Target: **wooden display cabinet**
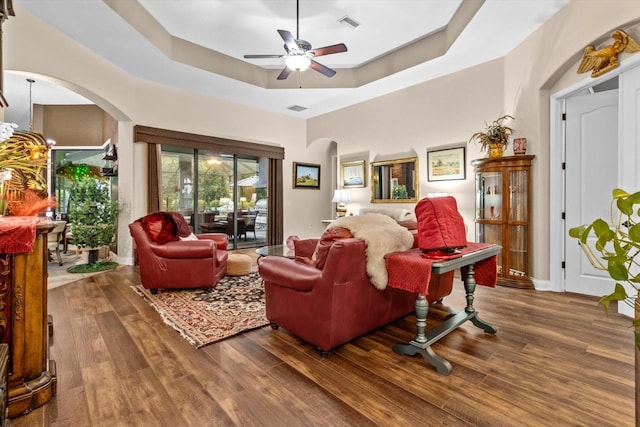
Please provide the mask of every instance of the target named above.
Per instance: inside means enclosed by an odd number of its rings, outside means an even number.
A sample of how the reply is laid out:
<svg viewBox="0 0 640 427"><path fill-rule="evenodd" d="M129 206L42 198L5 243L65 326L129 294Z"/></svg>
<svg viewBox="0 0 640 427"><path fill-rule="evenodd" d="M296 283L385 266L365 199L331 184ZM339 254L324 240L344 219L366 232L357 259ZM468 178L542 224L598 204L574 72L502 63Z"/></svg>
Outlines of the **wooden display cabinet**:
<svg viewBox="0 0 640 427"><path fill-rule="evenodd" d="M55 395L57 382L55 362L49 358L49 317L47 313L47 288L48 264L47 234L53 227L49 221L42 221L36 228L36 235L32 251L27 253L2 254L0 265L0 342L9 346L8 385L8 417L13 417L27 413L49 401ZM2 221L11 222L11 217L5 217Z"/></svg>
<svg viewBox="0 0 640 427"><path fill-rule="evenodd" d="M6 427L10 426L8 406L8 386L7 388L8 373L9 353L8 344L0 344L0 427Z"/></svg>
<svg viewBox="0 0 640 427"><path fill-rule="evenodd" d="M508 286L523 288L533 288L530 278L531 194L531 167L534 155L519 155L473 160L471 163L475 170L475 212L476 238L477 242L494 243L502 246L502 250L498 257L498 284Z"/></svg>

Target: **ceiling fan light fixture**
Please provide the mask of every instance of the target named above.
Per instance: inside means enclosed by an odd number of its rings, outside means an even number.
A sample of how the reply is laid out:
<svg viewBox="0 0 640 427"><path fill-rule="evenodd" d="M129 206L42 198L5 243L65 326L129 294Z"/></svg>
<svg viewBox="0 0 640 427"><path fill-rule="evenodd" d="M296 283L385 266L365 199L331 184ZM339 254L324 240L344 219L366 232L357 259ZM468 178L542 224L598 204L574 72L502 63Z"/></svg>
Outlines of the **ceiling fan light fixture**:
<svg viewBox="0 0 640 427"><path fill-rule="evenodd" d="M311 60L307 56L303 55L291 55L286 58L285 61L286 66L291 69L297 71L303 71L307 69L311 64Z"/></svg>

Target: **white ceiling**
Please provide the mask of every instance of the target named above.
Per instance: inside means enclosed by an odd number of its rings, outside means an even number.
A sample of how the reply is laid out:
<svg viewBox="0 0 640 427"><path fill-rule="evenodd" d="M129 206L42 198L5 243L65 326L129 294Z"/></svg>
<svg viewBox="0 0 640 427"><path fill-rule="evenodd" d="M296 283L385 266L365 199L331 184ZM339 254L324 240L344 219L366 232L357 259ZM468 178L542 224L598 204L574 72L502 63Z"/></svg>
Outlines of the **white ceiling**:
<svg viewBox="0 0 640 427"><path fill-rule="evenodd" d="M274 80L283 66L284 59L243 59L244 54L284 54L283 41L275 30L284 29L296 36L296 0L13 0L17 17L26 11L42 19L112 63L139 78L267 110L303 118L313 117L506 55L570 0L486 0L443 55L419 62L362 84L344 83L345 78L370 64L376 64L409 44L432 41L431 35L444 28L463 2L459 0L300 0L300 38L308 40L315 48L345 42L348 52L318 57L317 61L339 71L336 76L329 79L312 70L291 74L284 86ZM4 118L28 114L29 86L24 76L6 71L4 93L10 105ZM38 104L64 104L87 103L85 99L36 76L31 99ZM197 63L181 57L181 51L170 52L162 46L163 37L188 43L187 48L198 48ZM360 24L356 29L337 21L346 15ZM292 112L286 108L297 104L308 108L301 112ZM258 78L250 82L240 74L247 70ZM238 70L237 75L222 68L225 63ZM482 0L463 0L468 3Z"/></svg>

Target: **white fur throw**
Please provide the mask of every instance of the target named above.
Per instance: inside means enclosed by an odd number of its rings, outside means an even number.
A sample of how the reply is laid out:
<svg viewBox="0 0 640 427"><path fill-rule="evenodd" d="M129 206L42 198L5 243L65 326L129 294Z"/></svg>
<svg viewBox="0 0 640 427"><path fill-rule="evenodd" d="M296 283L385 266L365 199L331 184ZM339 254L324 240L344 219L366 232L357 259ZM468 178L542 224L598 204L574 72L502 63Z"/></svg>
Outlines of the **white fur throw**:
<svg viewBox="0 0 640 427"><path fill-rule="evenodd" d="M384 290L387 285L388 278L384 256L389 253L411 249L414 241L412 233L388 216L374 213L356 216L348 216L340 218L331 223L327 228L343 227L350 230L353 236L362 240L367 244L366 251L366 269L372 283L377 289Z"/></svg>

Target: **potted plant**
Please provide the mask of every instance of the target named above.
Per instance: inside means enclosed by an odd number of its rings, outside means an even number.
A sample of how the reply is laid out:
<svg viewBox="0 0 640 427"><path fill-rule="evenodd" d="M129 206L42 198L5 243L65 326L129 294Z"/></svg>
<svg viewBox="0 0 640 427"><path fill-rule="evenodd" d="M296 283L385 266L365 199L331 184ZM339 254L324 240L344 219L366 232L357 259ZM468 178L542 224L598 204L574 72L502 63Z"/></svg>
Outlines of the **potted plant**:
<svg viewBox="0 0 640 427"><path fill-rule="evenodd" d="M94 270L101 270L105 267L114 267L115 263L103 266L98 261L98 252L101 247L109 246L114 240L118 210L118 203L111 200L107 183L102 179L87 177L74 182L71 194L71 202L69 215L74 242L78 247L88 249L88 265ZM71 267L68 272L85 272L86 268L75 269Z"/></svg>
<svg viewBox="0 0 640 427"><path fill-rule="evenodd" d="M512 128L502 123L508 120L515 120L511 115L503 115L487 126L485 122L486 127L484 131L474 133L469 140L469 143L474 142L481 145L481 151L488 151L489 157L502 157L504 150L509 143L509 139L513 131Z"/></svg>
<svg viewBox="0 0 640 427"><path fill-rule="evenodd" d="M395 187L392 192L392 199L402 200L405 199L409 199L408 194L406 186L404 184L400 184Z"/></svg>
<svg viewBox="0 0 640 427"><path fill-rule="evenodd" d="M610 216L609 221L601 218L595 220L590 224L583 225L569 229L570 237L576 238L588 259L595 269L605 271L616 282L613 292L600 298L599 302L608 315L609 304L613 301L625 304L634 309L634 318L631 324L634 328L635 340L636 412L636 422L640 421L640 391L638 384L640 369L640 260L636 258L640 257L640 191L632 194L620 189L614 189L612 193L613 198L610 207ZM587 243L590 236L597 238L593 246Z"/></svg>

